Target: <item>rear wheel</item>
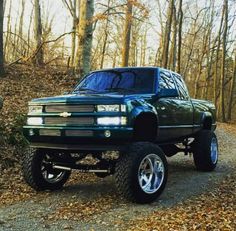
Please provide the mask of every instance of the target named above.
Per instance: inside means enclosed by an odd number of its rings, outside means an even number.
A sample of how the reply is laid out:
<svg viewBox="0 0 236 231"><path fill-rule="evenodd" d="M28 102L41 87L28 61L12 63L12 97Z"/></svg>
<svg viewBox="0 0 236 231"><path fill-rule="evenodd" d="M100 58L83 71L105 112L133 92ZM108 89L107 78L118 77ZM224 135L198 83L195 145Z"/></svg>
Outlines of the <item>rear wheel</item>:
<svg viewBox="0 0 236 231"><path fill-rule="evenodd" d="M23 159L23 174L24 178L29 185L33 188L38 191L45 190L57 190L61 188L69 178L71 172L70 171L54 169L52 167L52 162L67 162L68 158L62 154L54 153L48 153L44 150L37 150L30 149L25 155Z"/></svg>
<svg viewBox="0 0 236 231"><path fill-rule="evenodd" d="M156 145L152 143L148 142L138 142L131 145L127 153L122 155L118 161L116 165L115 176L116 184L119 191L124 197L133 202L142 203L149 203L153 201L161 194L165 187L167 181L168 169L167 162L164 154L160 148Z"/></svg>
<svg viewBox="0 0 236 231"><path fill-rule="evenodd" d="M218 142L215 133L209 130L202 130L197 136L195 139L193 146L193 152L194 162L197 169L203 171L213 171L215 168L217 164L218 160Z"/></svg>

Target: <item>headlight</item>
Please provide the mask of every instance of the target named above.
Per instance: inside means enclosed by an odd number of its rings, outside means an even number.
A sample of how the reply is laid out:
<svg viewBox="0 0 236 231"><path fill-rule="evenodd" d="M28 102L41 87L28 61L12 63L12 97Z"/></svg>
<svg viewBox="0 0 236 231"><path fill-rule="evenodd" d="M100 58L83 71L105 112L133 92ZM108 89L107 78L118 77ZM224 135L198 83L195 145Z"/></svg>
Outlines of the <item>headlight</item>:
<svg viewBox="0 0 236 231"><path fill-rule="evenodd" d="M97 111L100 112L119 112L120 110L120 105L97 105Z"/></svg>
<svg viewBox="0 0 236 231"><path fill-rule="evenodd" d="M125 117L101 117L97 118L97 124L100 125L126 125L127 123L127 118Z"/></svg>
<svg viewBox="0 0 236 231"><path fill-rule="evenodd" d="M44 106L29 106L29 110L28 114L31 114L42 113L43 107Z"/></svg>
<svg viewBox="0 0 236 231"><path fill-rule="evenodd" d="M123 105L97 105L97 111L100 112L126 112L126 105L122 104Z"/></svg>
<svg viewBox="0 0 236 231"><path fill-rule="evenodd" d="M27 124L30 125L42 125L43 123L43 119L40 117L31 117L27 118Z"/></svg>

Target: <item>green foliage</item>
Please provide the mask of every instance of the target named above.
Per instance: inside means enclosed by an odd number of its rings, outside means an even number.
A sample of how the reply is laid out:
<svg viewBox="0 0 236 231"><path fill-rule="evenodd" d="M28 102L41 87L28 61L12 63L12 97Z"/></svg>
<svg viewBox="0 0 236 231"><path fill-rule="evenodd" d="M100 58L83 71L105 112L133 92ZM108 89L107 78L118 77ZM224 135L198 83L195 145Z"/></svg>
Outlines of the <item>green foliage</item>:
<svg viewBox="0 0 236 231"><path fill-rule="evenodd" d="M23 135L23 126L26 122L26 115L24 114L16 114L16 115L15 119L10 128L11 132L8 136L8 143L12 145L20 146L21 147L25 147L27 144L27 142L24 136Z"/></svg>

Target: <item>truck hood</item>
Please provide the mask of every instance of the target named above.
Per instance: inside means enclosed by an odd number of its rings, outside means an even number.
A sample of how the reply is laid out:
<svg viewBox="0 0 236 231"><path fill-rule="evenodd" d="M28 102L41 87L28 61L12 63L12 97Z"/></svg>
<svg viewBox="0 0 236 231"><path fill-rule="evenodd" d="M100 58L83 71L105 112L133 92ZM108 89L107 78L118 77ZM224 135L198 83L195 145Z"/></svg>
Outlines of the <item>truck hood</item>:
<svg viewBox="0 0 236 231"><path fill-rule="evenodd" d="M75 94L63 95L52 97L34 99L28 103L31 105L40 105L64 103L69 104L90 104L88 103L94 104L98 104L102 103L107 104L121 104L126 102L124 101L135 99L142 97L143 99L144 95L140 94L130 95L125 95L113 93L105 94L91 94L85 93L87 94L83 94L79 93L81 94ZM151 98L151 95L146 95L147 98Z"/></svg>

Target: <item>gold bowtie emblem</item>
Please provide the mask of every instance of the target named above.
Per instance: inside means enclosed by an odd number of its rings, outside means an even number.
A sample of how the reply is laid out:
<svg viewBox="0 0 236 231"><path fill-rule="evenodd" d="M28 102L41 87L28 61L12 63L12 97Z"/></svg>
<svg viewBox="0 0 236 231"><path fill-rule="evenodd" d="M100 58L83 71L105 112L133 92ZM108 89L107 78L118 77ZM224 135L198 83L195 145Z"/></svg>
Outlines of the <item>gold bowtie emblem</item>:
<svg viewBox="0 0 236 231"><path fill-rule="evenodd" d="M66 117L70 117L71 115L71 113L65 112L61 113L60 112L60 116L66 118Z"/></svg>

